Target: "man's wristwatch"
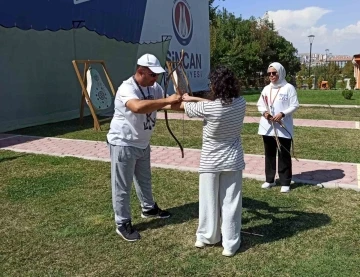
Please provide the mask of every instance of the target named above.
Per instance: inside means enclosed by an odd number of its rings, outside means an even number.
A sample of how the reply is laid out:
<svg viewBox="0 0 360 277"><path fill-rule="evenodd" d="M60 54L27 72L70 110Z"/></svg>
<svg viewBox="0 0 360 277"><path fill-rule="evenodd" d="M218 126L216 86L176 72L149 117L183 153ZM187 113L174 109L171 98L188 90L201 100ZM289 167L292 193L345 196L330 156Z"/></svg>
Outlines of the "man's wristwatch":
<svg viewBox="0 0 360 277"><path fill-rule="evenodd" d="M282 114L282 117L285 117L285 114L283 112L279 112Z"/></svg>

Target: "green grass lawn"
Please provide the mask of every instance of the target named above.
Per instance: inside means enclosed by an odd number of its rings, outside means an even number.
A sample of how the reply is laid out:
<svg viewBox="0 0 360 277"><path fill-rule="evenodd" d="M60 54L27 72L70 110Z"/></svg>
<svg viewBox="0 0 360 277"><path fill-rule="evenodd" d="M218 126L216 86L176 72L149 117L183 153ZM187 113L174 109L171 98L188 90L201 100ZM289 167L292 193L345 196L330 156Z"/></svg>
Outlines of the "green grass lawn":
<svg viewBox="0 0 360 277"><path fill-rule="evenodd" d="M297 90L299 102L301 104L311 104L334 105L360 105L360 90L354 90L354 94L351 100L345 99L342 95L342 90L328 90L330 91L322 90ZM261 91L251 90L253 91L244 91L244 97L247 102L257 102L259 98Z"/></svg>
<svg viewBox="0 0 360 277"><path fill-rule="evenodd" d="M360 145L359 140L360 134L360 130L303 127L295 127L295 134L294 138L295 146L295 155L299 158L345 162L360 163ZM107 132L109 125L108 123L102 125L103 131L97 132L93 130L92 118L87 117L84 126L80 127L77 120L68 121L23 129L13 133L41 136L59 137L77 139L105 141ZM169 120L171 128L184 147L200 149L202 144L202 121L195 121ZM261 137L257 134L258 124L244 124L242 135L244 149L246 154L264 154L263 145ZM157 124L151 142L152 145L166 146L178 146L173 139L166 128L165 120L157 120Z"/></svg>
<svg viewBox="0 0 360 277"><path fill-rule="evenodd" d="M334 108L330 106L326 107L306 107L302 106L293 114L293 118L300 119L328 120L349 121L360 121L360 113L358 108ZM260 115L257 109L257 105L246 105L246 116L259 117ZM170 113L179 113L179 111L167 111Z"/></svg>
<svg viewBox="0 0 360 277"><path fill-rule="evenodd" d="M155 198L161 207L173 213L173 217L167 220L141 219L139 204L133 189L131 200L133 222L143 238L134 244L124 241L115 233L110 188L110 163L83 160L69 157L64 158L0 151L0 206L1 210L0 239L0 276L177 276L348 276L359 276L360 244L360 194L353 191L337 189L332 190L303 185L295 186L291 193L286 195L280 194L279 187L269 190L260 190L260 182L245 179L243 186L243 206L242 231L264 235L258 236L243 234L240 252L232 258L221 257L222 247L218 245L204 249L194 248L195 236L198 220L198 174L171 170L153 169L153 189Z"/></svg>
<svg viewBox="0 0 360 277"><path fill-rule="evenodd" d="M298 119L303 119L326 120L350 121L360 121L360 110L357 108L342 108L320 107L305 107L301 106L293 115L293 118ZM246 115L249 116L259 117L260 115L258 111L256 106L252 105L247 105L246 110Z"/></svg>

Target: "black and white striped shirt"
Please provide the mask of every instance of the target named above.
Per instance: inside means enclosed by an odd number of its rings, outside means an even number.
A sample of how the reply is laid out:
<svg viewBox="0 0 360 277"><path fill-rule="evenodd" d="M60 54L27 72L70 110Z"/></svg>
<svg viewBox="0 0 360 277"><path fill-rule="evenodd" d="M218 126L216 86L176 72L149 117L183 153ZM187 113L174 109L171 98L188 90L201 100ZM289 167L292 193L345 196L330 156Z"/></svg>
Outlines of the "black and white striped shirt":
<svg viewBox="0 0 360 277"><path fill-rule="evenodd" d="M222 105L220 99L213 101L191 102L185 103L185 113L190 117L199 117L204 118L203 125L203 142L200 163L199 172L209 172L232 171L245 170L244 156L240 134L242 129L246 106L246 100L242 97L233 99L232 104L226 105Z"/></svg>

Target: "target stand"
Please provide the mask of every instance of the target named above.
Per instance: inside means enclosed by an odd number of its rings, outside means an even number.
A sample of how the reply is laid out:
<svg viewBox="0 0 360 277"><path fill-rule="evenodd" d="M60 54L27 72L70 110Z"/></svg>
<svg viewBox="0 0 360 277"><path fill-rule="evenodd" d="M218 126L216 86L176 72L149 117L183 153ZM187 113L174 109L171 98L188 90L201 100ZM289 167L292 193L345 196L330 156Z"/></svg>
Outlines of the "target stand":
<svg viewBox="0 0 360 277"><path fill-rule="evenodd" d="M115 91L109 75L104 60L73 60L72 63L79 82L82 90L81 102L80 107L80 124L83 124L84 110L85 103L87 103L94 121L94 129L97 131L101 131L100 123L105 121L109 121L112 117L99 120L96 112L106 109L110 107L112 103L112 97L115 97L116 92ZM109 85L112 95L110 93L104 84L102 80L98 71L90 65L99 64L101 65ZM82 77L79 68L79 64L83 64L83 75Z"/></svg>

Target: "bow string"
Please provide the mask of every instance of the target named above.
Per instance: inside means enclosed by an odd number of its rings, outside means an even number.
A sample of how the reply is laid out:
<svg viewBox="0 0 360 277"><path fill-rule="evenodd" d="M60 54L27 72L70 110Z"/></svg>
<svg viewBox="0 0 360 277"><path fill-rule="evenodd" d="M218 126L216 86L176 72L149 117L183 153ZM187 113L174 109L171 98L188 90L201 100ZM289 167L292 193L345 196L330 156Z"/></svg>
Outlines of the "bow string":
<svg viewBox="0 0 360 277"><path fill-rule="evenodd" d="M276 123L278 123L289 135L291 140L292 148L292 155L295 159L297 162L298 160L295 155L294 148L294 143L293 138L291 134L287 129L282 121L279 122L275 122L271 121L271 124L274 131L274 138L276 142L279 152L281 152L281 148L285 149L291 156L291 153L284 147L282 145L279 140L277 130L275 126ZM265 104L268 114L271 115L270 109L267 96L262 95L263 100ZM266 129L264 126L263 127L259 121L260 126L265 129Z"/></svg>
<svg viewBox="0 0 360 277"><path fill-rule="evenodd" d="M182 50L180 60L176 62L167 61L168 68L170 67L171 70L168 74L167 78L164 78L165 85L164 94L164 98L166 98L170 80L172 76L180 66L183 62L184 56L184 50ZM184 158L184 151L183 147L180 142L172 131L169 124L168 119L168 115L167 110L164 110L166 127L170 134L176 142L181 150L182 158ZM175 93L182 95L181 93L176 86L175 81L174 83ZM172 64L176 64L174 68L172 68Z"/></svg>

